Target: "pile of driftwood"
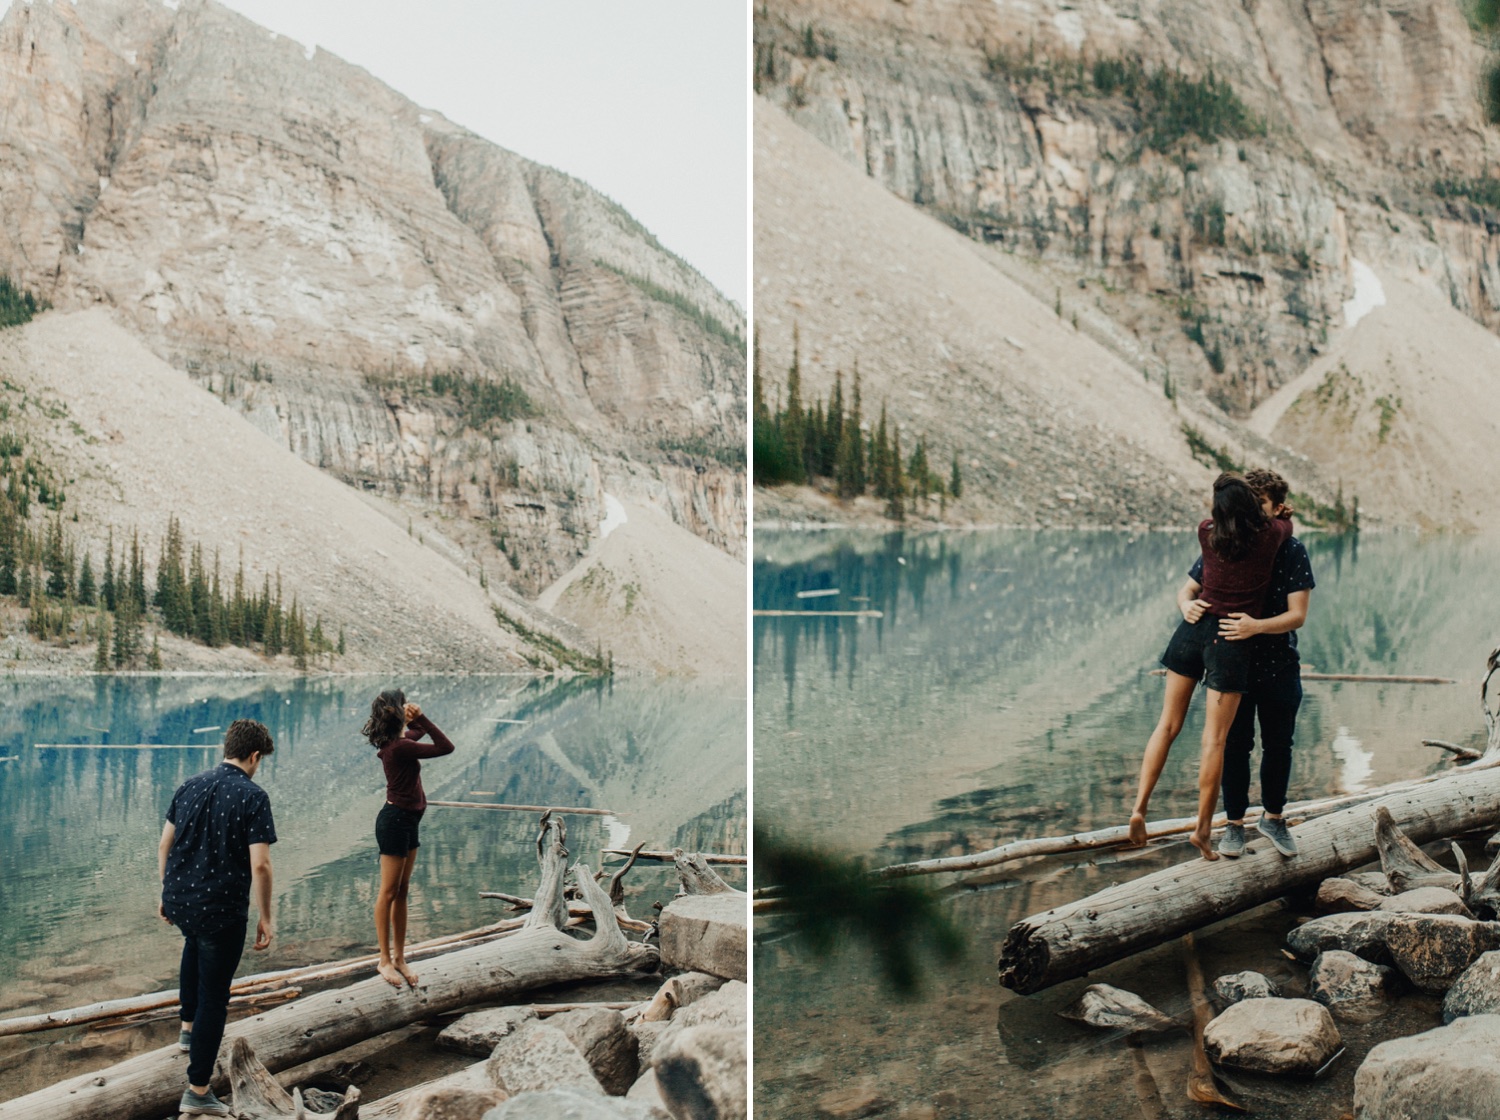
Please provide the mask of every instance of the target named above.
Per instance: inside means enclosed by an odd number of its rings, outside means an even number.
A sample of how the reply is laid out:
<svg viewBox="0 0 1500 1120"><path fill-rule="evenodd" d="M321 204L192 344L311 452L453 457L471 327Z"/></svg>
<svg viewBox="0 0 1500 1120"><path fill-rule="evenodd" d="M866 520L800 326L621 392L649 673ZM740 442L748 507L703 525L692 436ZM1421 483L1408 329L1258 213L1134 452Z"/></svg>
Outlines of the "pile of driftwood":
<svg viewBox="0 0 1500 1120"><path fill-rule="evenodd" d="M524 900L527 916L412 947L409 958L426 957L416 989L396 989L378 977L321 992L229 1025L214 1084L239 1096L239 1113L246 1117L354 1116L358 1092L310 1101L288 1095L270 1075L397 1029L473 1005L515 1002L522 993L557 985L649 974L659 967L658 949L626 938L625 931L652 931L655 924L633 921L621 906L623 867L606 889L581 862L573 870L578 904L570 904L564 882L568 856L563 819L545 813L536 843L541 875L534 898ZM0 1120L80 1120L107 1116L115 1120L158 1118L171 1112L183 1087L183 1055L169 1046L0 1104ZM149 996L0 1022L0 1035L50 1029L130 1016L125 1021L174 1013L175 991ZM236 999L295 996L302 985L369 970L371 958L249 977L236 985ZM564 931L589 921L595 925L593 936L585 940Z"/></svg>

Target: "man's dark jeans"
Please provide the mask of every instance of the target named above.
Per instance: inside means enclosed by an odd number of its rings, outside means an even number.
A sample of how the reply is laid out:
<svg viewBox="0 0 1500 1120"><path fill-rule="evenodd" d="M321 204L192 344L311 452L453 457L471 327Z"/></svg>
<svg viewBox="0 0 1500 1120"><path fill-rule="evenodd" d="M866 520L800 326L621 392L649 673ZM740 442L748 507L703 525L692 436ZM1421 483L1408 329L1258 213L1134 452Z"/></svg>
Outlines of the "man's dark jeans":
<svg viewBox="0 0 1500 1120"><path fill-rule="evenodd" d="M1259 718L1262 751L1260 773L1262 804L1268 813L1280 814L1285 806L1291 766L1291 753L1298 710L1302 699L1299 663L1293 662L1274 673L1252 672L1250 691L1243 695L1235 718L1226 739L1222 783L1225 811L1229 820L1242 820L1249 803L1250 757L1254 746L1255 724Z"/></svg>
<svg viewBox="0 0 1500 1120"><path fill-rule="evenodd" d="M197 933L183 925L184 944L180 972L181 1020L192 1024L188 1079L190 1085L205 1085L209 1083L225 1028L231 982L243 952L248 922L240 922L211 932Z"/></svg>

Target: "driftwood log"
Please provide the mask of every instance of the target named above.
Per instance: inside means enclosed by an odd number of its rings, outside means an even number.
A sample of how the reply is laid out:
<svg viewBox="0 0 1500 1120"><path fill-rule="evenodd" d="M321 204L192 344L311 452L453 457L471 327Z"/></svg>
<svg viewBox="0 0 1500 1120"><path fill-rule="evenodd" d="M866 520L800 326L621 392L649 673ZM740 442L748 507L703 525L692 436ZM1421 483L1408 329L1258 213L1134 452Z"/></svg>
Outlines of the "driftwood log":
<svg viewBox="0 0 1500 1120"><path fill-rule="evenodd" d="M1288 861L1268 845L1236 860L1192 860L1018 922L1009 932L999 962L1001 983L1021 993L1034 993L1299 889L1376 859L1375 814L1383 806L1413 841L1422 843L1500 824L1500 771L1481 763L1452 772L1441 779L1305 823L1296 832L1300 855Z"/></svg>
<svg viewBox="0 0 1500 1120"><path fill-rule="evenodd" d="M700 853L687 853L679 848L673 850L674 864L680 880L682 893L692 895L714 894L721 893L743 894L724 881L709 865L708 859Z"/></svg>
<svg viewBox="0 0 1500 1120"><path fill-rule="evenodd" d="M0 1036L29 1033L123 1020L159 1012L164 1015L175 1011L179 1002L177 989L172 989L48 1012L0 1020ZM290 992L300 995L300 990L290 985L325 982L372 969L379 959L374 954L342 961L319 963L238 978L231 986L231 1006L236 1007L252 1002L262 993L275 993L284 997ZM525 919L509 919L501 922L407 946L407 961L421 960L456 949L490 942L519 930L525 926ZM580 923L570 920L570 927Z"/></svg>
<svg viewBox="0 0 1500 1120"><path fill-rule="evenodd" d="M560 928L566 920L563 884L567 855L563 822L545 815L537 844L541 875L533 909L519 932L498 942L459 950L424 965L416 989L396 989L378 977L343 988L326 991L231 1026L226 1032L226 1044L243 1037L272 1072L352 1045L365 1038L481 1001L513 1002L516 995L539 987L650 972L659 964L656 950L627 940L613 919L609 900L586 866L576 866L578 886L596 914L610 914L589 940L574 939ZM173 1045L0 1104L0 1120L96 1120L153 1120L171 1111L184 1087L181 1054ZM213 1082L218 1089L227 1085L222 1058Z"/></svg>

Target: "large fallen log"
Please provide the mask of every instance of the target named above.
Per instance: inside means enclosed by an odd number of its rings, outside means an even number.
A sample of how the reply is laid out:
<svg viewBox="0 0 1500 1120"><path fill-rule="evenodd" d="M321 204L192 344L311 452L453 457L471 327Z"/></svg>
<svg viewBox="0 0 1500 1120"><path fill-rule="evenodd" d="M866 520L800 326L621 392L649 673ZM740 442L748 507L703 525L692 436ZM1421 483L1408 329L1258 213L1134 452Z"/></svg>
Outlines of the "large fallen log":
<svg viewBox="0 0 1500 1120"><path fill-rule="evenodd" d="M0 1036L38 1032L127 1019L159 1011L171 1013L179 1006L178 990L172 989L48 1012L0 1020ZM379 958L375 954L340 961L319 963L246 976L235 980L231 986L231 1006L240 1006L259 994L284 992L294 984L318 983L373 969ZM409 963L457 949L490 942L524 928L525 919L508 919L501 922L407 946L406 955Z"/></svg>
<svg viewBox="0 0 1500 1120"><path fill-rule="evenodd" d="M1018 922L1009 932L999 962L1001 983L1021 993L1033 993L1174 938L1377 858L1375 821L1377 808L1384 806L1408 837L1418 844L1500 824L1500 770L1480 764L1453 772L1441 779L1310 821L1295 829L1300 855L1286 860L1268 844L1236 860L1192 860Z"/></svg>
<svg viewBox="0 0 1500 1120"><path fill-rule="evenodd" d="M223 1055L236 1037L247 1039L266 1068L273 1072L358 1043L365 1038L478 1002L501 1001L543 986L630 975L653 970L659 962L655 949L628 941L613 919L610 900L583 864L574 869L578 887L596 914L608 915L590 940L573 938L559 928L566 920L562 889L567 856L562 820L545 815L538 841L540 877L535 906L520 931L503 940L457 951L423 965L417 988L396 989L378 977L343 988L326 991L230 1026L213 1082L217 1091L228 1085ZM171 1046L0 1104L0 1120L96 1120L148 1120L171 1112L185 1086L182 1054Z"/></svg>
<svg viewBox="0 0 1500 1120"><path fill-rule="evenodd" d="M1128 825L1118 825L1103 829L1052 837L1034 837L1012 841L992 849L960 856L942 857L875 868L869 874L878 879L901 878L924 874L952 873L979 870L1025 859L1118 847L1128 847ZM1284 811L1290 824L1298 824L1310 817L1323 815L1358 804L1372 803L1388 795L1429 785L1460 771L1468 772L1500 766L1500 754L1486 753L1473 763L1456 769L1410 779L1403 779L1378 788L1357 793L1287 804ZM1196 825L1196 817L1149 822L1146 827L1148 841L1184 835ZM779 887L757 888L756 898L775 897ZM1261 816L1264 810L1257 805L1247 812L1247 821ZM1214 818L1213 829L1221 829L1226 821L1223 813Z"/></svg>

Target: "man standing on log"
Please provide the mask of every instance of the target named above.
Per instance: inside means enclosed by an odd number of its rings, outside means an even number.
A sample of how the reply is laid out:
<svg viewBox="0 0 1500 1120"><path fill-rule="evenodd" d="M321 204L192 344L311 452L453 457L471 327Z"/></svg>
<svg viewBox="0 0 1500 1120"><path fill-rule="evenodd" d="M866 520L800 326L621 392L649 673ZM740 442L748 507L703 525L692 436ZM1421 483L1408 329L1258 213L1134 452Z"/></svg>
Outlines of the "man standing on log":
<svg viewBox="0 0 1500 1120"><path fill-rule="evenodd" d="M188 1052L187 1085L178 1109L184 1115L229 1116L229 1109L212 1092L210 1083L225 1027L231 982L244 948L252 892L259 913L253 949L266 950L275 934L271 905L272 870L269 848L276 839L269 798L253 779L261 760L274 751L274 741L265 726L255 720L235 720L226 731L222 764L186 781L177 790L168 809L159 847L159 868L162 884L159 916L180 929L184 937L180 974L181 1031L178 1048Z"/></svg>
<svg viewBox="0 0 1500 1120"><path fill-rule="evenodd" d="M1220 633L1228 640L1247 640L1251 651L1249 690L1242 698L1225 743L1222 789L1228 824L1216 850L1231 859L1242 855L1246 842L1244 816L1249 803L1250 763L1258 714L1261 733L1261 792L1264 811L1257 828L1285 858L1297 855L1297 845L1282 817L1288 789L1294 731L1302 693L1295 631L1305 623L1315 581L1306 547L1294 535L1282 544L1275 558L1262 619L1237 612L1220 621ZM1286 504L1288 482L1275 471L1257 468L1244 476L1268 516L1293 512ZM1190 569L1189 577L1177 595L1187 621L1194 622L1208 605L1201 600L1202 557Z"/></svg>

